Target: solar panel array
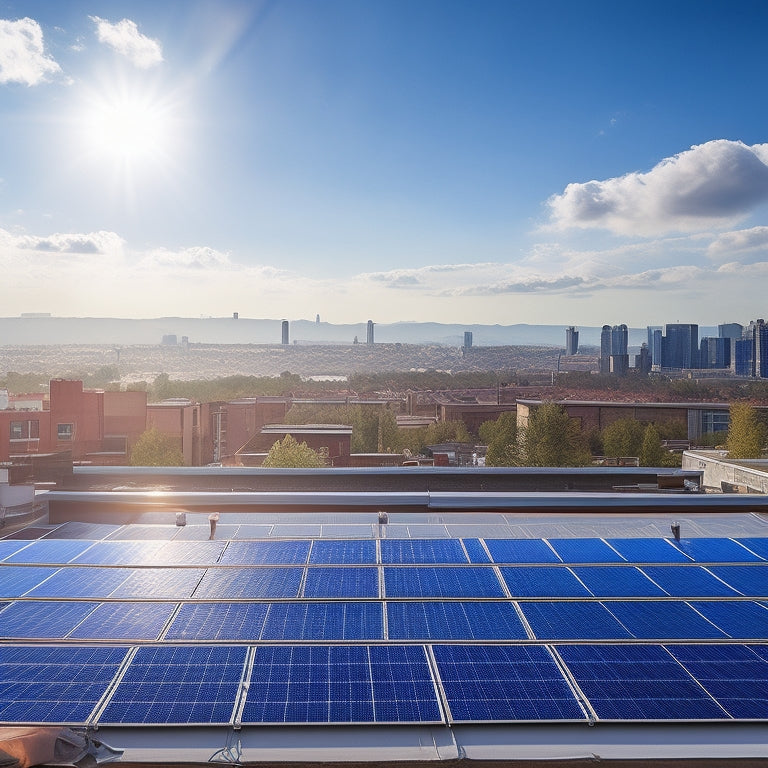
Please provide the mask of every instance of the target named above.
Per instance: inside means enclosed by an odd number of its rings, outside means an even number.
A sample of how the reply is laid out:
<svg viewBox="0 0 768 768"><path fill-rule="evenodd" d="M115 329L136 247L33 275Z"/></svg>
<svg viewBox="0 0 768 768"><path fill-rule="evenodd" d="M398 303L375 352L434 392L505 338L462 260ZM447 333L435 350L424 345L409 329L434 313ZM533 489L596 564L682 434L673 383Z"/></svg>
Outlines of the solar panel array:
<svg viewBox="0 0 768 768"><path fill-rule="evenodd" d="M476 538L220 540L173 539L141 530L131 539L129 526L107 540L82 538L95 529L84 526L79 537L68 527L62 538L0 540L0 724L153 725L607 721L768 720L768 539L480 539Z"/></svg>

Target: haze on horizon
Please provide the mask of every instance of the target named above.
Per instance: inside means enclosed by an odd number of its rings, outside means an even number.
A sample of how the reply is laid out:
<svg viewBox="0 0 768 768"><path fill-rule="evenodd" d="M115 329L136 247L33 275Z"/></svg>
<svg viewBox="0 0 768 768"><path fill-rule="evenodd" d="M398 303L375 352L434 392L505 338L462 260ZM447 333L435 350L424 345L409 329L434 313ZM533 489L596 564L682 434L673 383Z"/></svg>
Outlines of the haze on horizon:
<svg viewBox="0 0 768 768"><path fill-rule="evenodd" d="M757 0L660 2L461 0L167 0L96 1L3 0L0 17L0 316L42 311L68 317L213 317L321 318L332 323L427 321L449 323L586 325L743 322L766 314L764 285L768 274L768 109L760 87L765 79L764 31L768 26L768 5Z"/></svg>

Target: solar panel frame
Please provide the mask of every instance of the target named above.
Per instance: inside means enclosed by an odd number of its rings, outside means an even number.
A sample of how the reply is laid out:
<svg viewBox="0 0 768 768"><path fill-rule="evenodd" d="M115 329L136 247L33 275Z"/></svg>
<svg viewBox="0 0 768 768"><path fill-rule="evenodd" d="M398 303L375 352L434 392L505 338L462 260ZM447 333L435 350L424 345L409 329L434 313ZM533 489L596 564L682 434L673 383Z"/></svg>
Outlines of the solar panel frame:
<svg viewBox="0 0 768 768"><path fill-rule="evenodd" d="M463 538L462 541L470 563L477 564L491 564L491 559L481 540L478 538Z"/></svg>

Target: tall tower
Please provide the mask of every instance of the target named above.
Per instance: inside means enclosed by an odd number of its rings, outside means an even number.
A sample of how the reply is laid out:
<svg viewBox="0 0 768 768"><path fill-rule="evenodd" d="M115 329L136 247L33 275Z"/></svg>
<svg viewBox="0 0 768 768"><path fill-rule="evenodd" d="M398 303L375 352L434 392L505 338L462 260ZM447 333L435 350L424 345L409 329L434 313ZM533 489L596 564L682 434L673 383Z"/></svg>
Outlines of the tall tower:
<svg viewBox="0 0 768 768"><path fill-rule="evenodd" d="M666 333L662 341L662 364L663 368L682 369L693 369L699 367L699 355L698 324L666 324Z"/></svg>
<svg viewBox="0 0 768 768"><path fill-rule="evenodd" d="M604 325L601 330L601 340L599 370L600 374L606 374L610 373L611 337L611 327L608 325Z"/></svg>
<svg viewBox="0 0 768 768"><path fill-rule="evenodd" d="M473 344L473 335L472 331L464 331L464 339L463 348L467 349L471 348Z"/></svg>
<svg viewBox="0 0 768 768"><path fill-rule="evenodd" d="M369 346L374 344L374 324L372 320L367 320L367 333L366 342Z"/></svg>
<svg viewBox="0 0 768 768"><path fill-rule="evenodd" d="M565 353L567 356L578 355L578 345L579 333L575 327L571 326L566 329L566 351Z"/></svg>
<svg viewBox="0 0 768 768"><path fill-rule="evenodd" d="M289 345L289 322L286 320L282 320L282 334L281 341L282 345Z"/></svg>

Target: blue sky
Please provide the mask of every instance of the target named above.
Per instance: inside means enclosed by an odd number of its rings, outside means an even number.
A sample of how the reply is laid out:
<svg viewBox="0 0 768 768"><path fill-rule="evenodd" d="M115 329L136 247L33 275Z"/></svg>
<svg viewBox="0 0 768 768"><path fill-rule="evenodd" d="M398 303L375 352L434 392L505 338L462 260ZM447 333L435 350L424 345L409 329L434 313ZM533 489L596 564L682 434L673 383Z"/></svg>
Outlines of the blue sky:
<svg viewBox="0 0 768 768"><path fill-rule="evenodd" d="M422 320L469 323L643 324L742 322L766 314L764 286L768 277L768 165L765 34L768 8L764 2L529 2L478 0L353 0L50 2L0 0L0 275L0 315L39 311L62 315L149 317L167 315L314 318L335 322Z"/></svg>

